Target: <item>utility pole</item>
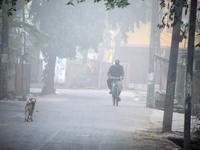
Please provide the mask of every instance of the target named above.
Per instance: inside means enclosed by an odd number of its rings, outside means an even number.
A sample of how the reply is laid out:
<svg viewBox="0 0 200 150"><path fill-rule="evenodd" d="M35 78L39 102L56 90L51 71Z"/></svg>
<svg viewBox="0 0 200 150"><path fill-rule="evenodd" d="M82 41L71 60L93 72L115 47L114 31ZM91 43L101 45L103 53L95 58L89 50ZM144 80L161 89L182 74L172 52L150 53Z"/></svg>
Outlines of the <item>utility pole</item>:
<svg viewBox="0 0 200 150"><path fill-rule="evenodd" d="M152 9L151 26L151 31L150 40L149 57L149 63L148 76L147 93L147 100L146 107L153 108L154 106L154 91L155 87L154 78L154 57L155 53L156 39L157 29L158 19L158 4L157 0L153 0L152 3Z"/></svg>
<svg viewBox="0 0 200 150"><path fill-rule="evenodd" d="M190 16L189 23L189 36L188 43L187 60L186 77L186 88L185 99L185 110L184 127L184 150L186 150L190 149L190 132L191 114L191 103L193 91L192 87L193 77L193 64L194 52L195 30L196 18L197 0L191 0Z"/></svg>
<svg viewBox="0 0 200 150"><path fill-rule="evenodd" d="M25 102L26 98L26 36L24 27L25 23L25 18L24 7L23 5L22 12L22 19L23 23L22 32L22 96L23 96L22 98Z"/></svg>
<svg viewBox="0 0 200 150"><path fill-rule="evenodd" d="M175 12L175 14L179 15L177 23L173 26L172 38L170 54L168 70L167 82L167 86L165 99L164 114L163 123L163 127L162 131L165 132L171 131L172 123L173 112L174 100L174 95L176 79L177 60L178 56L179 42L183 41L181 40L182 36L180 36L181 23L182 17L182 10L183 0L178 0L180 1L176 1Z"/></svg>
<svg viewBox="0 0 200 150"><path fill-rule="evenodd" d="M4 2L2 2L2 31L1 40L2 38L1 43L1 54L0 71L1 71L0 74L0 99L2 99L6 97L7 95L7 83L6 74L7 70L8 54L8 49L9 33L9 27L7 14L8 8L7 4Z"/></svg>

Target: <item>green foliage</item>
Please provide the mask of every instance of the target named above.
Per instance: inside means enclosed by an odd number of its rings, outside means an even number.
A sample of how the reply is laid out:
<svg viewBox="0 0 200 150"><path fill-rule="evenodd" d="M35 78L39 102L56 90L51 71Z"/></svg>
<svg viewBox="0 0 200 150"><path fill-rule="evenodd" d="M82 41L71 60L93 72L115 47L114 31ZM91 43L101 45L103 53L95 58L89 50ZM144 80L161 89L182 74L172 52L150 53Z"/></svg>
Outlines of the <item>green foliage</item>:
<svg viewBox="0 0 200 150"><path fill-rule="evenodd" d="M193 132L194 136L198 137L200 140L200 115L197 115L194 119L194 123Z"/></svg>
<svg viewBox="0 0 200 150"><path fill-rule="evenodd" d="M116 8L116 7L121 8L127 7L130 3L129 4L128 0L104 0L106 8L108 9L106 10L110 10ZM74 5L74 4L73 0L71 0L66 4L69 5ZM84 0L79 0L75 1L79 4L79 3L84 2L86 1ZM94 3L99 3L100 1L104 1L102 0L94 0Z"/></svg>
<svg viewBox="0 0 200 150"><path fill-rule="evenodd" d="M113 9L117 6L119 8L123 8L128 6L130 3L128 3L128 0L107 0L105 4L108 11L109 10Z"/></svg>
<svg viewBox="0 0 200 150"><path fill-rule="evenodd" d="M136 0L130 4L128 0L94 0L94 3L98 3L102 1L106 7L106 10L111 10L106 12L108 17L107 20L109 27L109 29L113 30L120 29L120 30L122 34L122 38L124 41L125 43L127 40L127 31L128 33L131 29L134 33L134 26L139 27L140 25L140 23L144 23L148 22L150 18L148 16L149 4L152 3L148 1ZM67 4L68 5L73 5L74 7L75 3L74 0L70 0ZM86 0L78 0L77 3L86 2ZM125 9L120 9L123 8Z"/></svg>
<svg viewBox="0 0 200 150"><path fill-rule="evenodd" d="M169 2L168 1L167 5L165 0L160 0L160 7L161 9L165 9L167 8L166 7L170 6L168 5L171 4L171 5L168 9L167 7L168 10L169 8L169 12L167 12L163 15L162 19L161 24L158 24L157 27L159 28L163 28L168 27L169 29L170 25L172 28L177 22L178 21L182 23L184 23L180 20L178 20L178 17L183 14L178 14L175 12L177 5L175 0L171 0L169 4ZM187 15L188 11L189 5L187 0L183 0L183 8L185 8L185 10L184 14ZM168 18L170 22L166 22L166 18Z"/></svg>
<svg viewBox="0 0 200 150"><path fill-rule="evenodd" d="M26 23L24 24L20 21L10 21L10 30L12 34L12 36L10 36L10 38L11 42L15 45L9 45L12 47L16 49L20 49L21 45L21 36L20 38L21 34L21 28L23 24L25 28L25 30L26 36L31 43L36 47L41 48L46 46L47 41L49 37L47 34L40 30L36 28L36 26Z"/></svg>
<svg viewBox="0 0 200 150"><path fill-rule="evenodd" d="M196 47L200 47L200 43L199 43L194 46ZM199 35L198 34L198 36L199 36Z"/></svg>
<svg viewBox="0 0 200 150"><path fill-rule="evenodd" d="M114 7L122 8L127 7L130 3L129 4L128 0L103 0L105 1L105 5L108 11L109 10L116 8ZM2 9L3 2L4 3L9 4L8 16L12 16L13 15L13 11L16 11L17 9L16 7L18 2L21 1L23 0L21 0L0 0L0 9ZM67 5L74 5L74 4L73 0L69 0L71 1L67 2ZM76 0L76 1L78 4L86 1L84 0ZM102 0L94 0L95 3L97 3L101 1L104 1ZM32 0L24 0L22 1L25 2L29 2ZM46 0L48 1L50 0Z"/></svg>
<svg viewBox="0 0 200 150"><path fill-rule="evenodd" d="M78 45L79 50L87 50L91 48L95 49L97 52L98 45L102 42L103 38L103 32L105 28L104 19L105 21L105 7L102 3L96 4L92 2L87 2L79 4L74 4L74 6L66 6L62 0L52 1L42 0L44 1L40 1L34 0L32 3L30 15L36 25L38 21L40 25L40 29L49 35L48 43L47 47L42 49L43 56L44 56L47 63L49 63L49 56L57 56L61 58L74 58L76 55L76 50ZM44 88L45 88L47 83L53 81L53 78L49 78L50 75L48 71L48 64L43 74L43 78Z"/></svg>
<svg viewBox="0 0 200 150"><path fill-rule="evenodd" d="M166 6L165 0L160 0L160 5L161 9L165 8Z"/></svg>
<svg viewBox="0 0 200 150"><path fill-rule="evenodd" d="M42 1L42 6L39 1L33 1L31 8L31 14L35 23L38 21L40 22L40 28L49 35L50 39L49 38L48 45L56 50L54 52L56 56L74 58L75 54L76 47L79 46L83 50L91 48L97 49L98 45L102 40L102 34L105 27L104 23L105 15L105 10L102 5L98 5L90 2L86 2L79 5L77 4L73 6L65 6L65 2L58 0L60 1ZM47 54L49 52L44 49L42 52Z"/></svg>
<svg viewBox="0 0 200 150"><path fill-rule="evenodd" d="M18 9L18 5L21 4L25 5L26 4L32 0L0 0L0 8L1 10L3 6L5 3L8 7L7 15L10 16L14 15L12 14L15 13Z"/></svg>
<svg viewBox="0 0 200 150"><path fill-rule="evenodd" d="M116 29L120 26L122 33L122 38L123 38L125 42L127 37L126 32L127 32L131 29L133 32L134 30L134 25L135 23L138 28L141 20L142 23L148 21L146 17L147 15L148 5L146 4L151 2L143 1L142 4L138 8L137 4L139 2L141 2L141 0L135 0L134 3L129 3L128 0L94 0L93 2L88 0L89 1L83 0L76 0L74 4L74 0L70 0L68 3L64 2L63 3L61 7L65 6L65 4L75 6L75 9L78 7L86 7L82 4L87 3L86 5L93 3L98 3L102 8L102 3L105 5L107 10L115 9L113 11L109 11L110 15L109 20L108 18L109 22L111 28ZM38 1L40 0L34 0L36 1L32 1L33 5L32 8L35 12L35 14L31 13L33 14L35 20L42 20L42 15L38 15L36 14L41 14L41 12L45 2L51 3L55 3L55 1L48 0L44 0ZM13 0L12 7L12 8L16 7L17 1L23 1L21 0ZM116 8L125 8L126 10L127 11L120 10ZM52 9L48 10L48 12L54 10L55 10L52 5ZM76 2L78 4L82 3L81 6L76 6ZM25 0L25 2L30 2L30 0ZM96 12L96 10L92 10L94 11L90 13L92 13ZM94 44L93 46L97 47L97 43L96 45ZM69 9L69 7L68 7L64 9ZM80 9L81 10L82 8L77 8ZM38 12L35 11L36 9ZM40 4L44 3L43 4L43 5ZM7 1L9 4L8 0ZM59 2L58 0L57 3ZM141 11L144 10L146 11ZM136 14L138 15L133 15Z"/></svg>
<svg viewBox="0 0 200 150"><path fill-rule="evenodd" d="M31 43L38 47L44 47L47 39L48 37L48 35L34 26L34 25L27 21L27 18L25 18L25 23L22 22L22 18L20 17L16 17L16 11L22 9L22 7L26 7L25 5L31 0L7 0L3 3L1 0L0 3L0 8L6 8L8 16L6 16L6 20L8 21L10 33L9 38L9 47L15 49L21 49L21 29L23 25L25 28L25 32L27 37ZM9 15L8 13L10 13L13 15Z"/></svg>
<svg viewBox="0 0 200 150"><path fill-rule="evenodd" d="M200 139L199 139L196 141L191 143L190 148L190 150L199 150L200 146Z"/></svg>

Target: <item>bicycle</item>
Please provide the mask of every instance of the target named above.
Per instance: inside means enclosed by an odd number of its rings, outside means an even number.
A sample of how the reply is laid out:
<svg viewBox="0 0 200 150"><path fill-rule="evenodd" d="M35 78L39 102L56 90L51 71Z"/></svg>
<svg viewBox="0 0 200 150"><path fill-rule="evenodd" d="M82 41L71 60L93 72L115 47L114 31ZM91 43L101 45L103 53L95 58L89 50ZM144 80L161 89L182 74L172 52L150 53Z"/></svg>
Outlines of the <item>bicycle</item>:
<svg viewBox="0 0 200 150"><path fill-rule="evenodd" d="M113 80L111 84L112 88L112 90L111 88L113 105L114 107L115 105L118 106L118 103L120 99L119 96L122 90L122 79L124 78L120 77L111 77Z"/></svg>

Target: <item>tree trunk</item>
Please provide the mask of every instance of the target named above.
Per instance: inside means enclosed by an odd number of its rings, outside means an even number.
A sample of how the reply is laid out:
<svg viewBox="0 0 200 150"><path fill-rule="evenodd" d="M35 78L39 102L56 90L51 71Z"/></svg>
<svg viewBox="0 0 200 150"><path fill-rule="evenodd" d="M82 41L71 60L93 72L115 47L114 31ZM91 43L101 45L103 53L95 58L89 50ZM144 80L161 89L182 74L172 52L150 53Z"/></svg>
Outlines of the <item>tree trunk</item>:
<svg viewBox="0 0 200 150"><path fill-rule="evenodd" d="M54 76L55 68L56 56L52 54L51 53L48 59L48 61L45 67L45 70L43 72L43 77L45 78L43 82L44 82L44 85L42 89L42 93L40 94L44 95L49 94L53 94L55 93L54 84Z"/></svg>
<svg viewBox="0 0 200 150"><path fill-rule="evenodd" d="M158 7L158 2L155 0L153 1L152 2L152 10L151 27L150 43L149 50L149 61L148 76L147 93L147 98L146 107L151 108L155 107L154 106L154 91L155 87L154 70L154 64L155 50L157 38L156 40L156 34L158 34L158 30L156 26L158 23L159 16L158 15L159 10Z"/></svg>
<svg viewBox="0 0 200 150"><path fill-rule="evenodd" d="M88 50L84 50L83 53L83 59L82 63L84 66L87 62Z"/></svg>
<svg viewBox="0 0 200 150"><path fill-rule="evenodd" d="M173 28L172 38L170 54L168 70L167 85L166 93L164 110L163 127L163 132L166 132L171 131L172 125L173 110L174 102L174 93L175 89L176 77L177 63L178 53L180 38L180 31L181 25L182 15L180 15L177 22ZM182 14L182 6L183 0L179 0L178 2L177 0L177 4L175 8L175 12L178 14Z"/></svg>
<svg viewBox="0 0 200 150"><path fill-rule="evenodd" d="M194 52L195 46L194 48L195 38L195 32L196 18L197 0L192 0L191 3L190 13L190 17L189 24L190 22L189 31L188 48L187 56L187 60L186 77L186 85L185 102L185 111L184 128L184 150L186 150L190 149L190 133L191 115L191 104L193 89L192 82L193 84L193 66Z"/></svg>
<svg viewBox="0 0 200 150"><path fill-rule="evenodd" d="M0 71L0 99L2 99L6 97L7 95L7 80L6 76L7 68L8 52L9 48L8 50L9 33L9 27L7 15L7 4L3 3L2 6L2 33L1 37L2 35L1 42L1 54Z"/></svg>

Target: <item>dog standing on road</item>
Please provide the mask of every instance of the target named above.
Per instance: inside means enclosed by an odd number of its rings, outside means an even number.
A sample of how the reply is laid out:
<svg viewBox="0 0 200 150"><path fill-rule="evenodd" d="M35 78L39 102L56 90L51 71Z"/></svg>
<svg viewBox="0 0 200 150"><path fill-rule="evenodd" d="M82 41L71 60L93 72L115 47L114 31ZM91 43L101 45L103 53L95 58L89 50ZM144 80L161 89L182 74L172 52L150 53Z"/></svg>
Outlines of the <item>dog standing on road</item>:
<svg viewBox="0 0 200 150"><path fill-rule="evenodd" d="M33 121L32 116L34 111L36 100L30 99L32 98L27 98L27 102L25 108L25 121L29 122L28 121L30 120ZM27 113L28 111L28 115L27 117Z"/></svg>

